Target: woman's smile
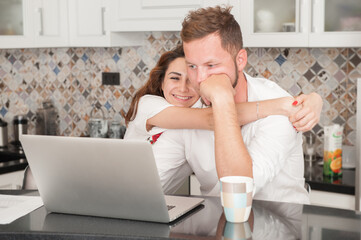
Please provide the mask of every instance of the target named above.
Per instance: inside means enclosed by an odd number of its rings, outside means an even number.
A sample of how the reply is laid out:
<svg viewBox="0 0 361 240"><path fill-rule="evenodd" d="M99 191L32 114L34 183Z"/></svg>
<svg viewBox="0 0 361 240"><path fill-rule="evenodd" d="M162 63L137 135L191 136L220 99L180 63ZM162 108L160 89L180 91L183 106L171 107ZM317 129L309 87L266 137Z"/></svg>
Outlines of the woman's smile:
<svg viewBox="0 0 361 240"><path fill-rule="evenodd" d="M177 58L170 64L166 73L162 84L162 88L163 94L166 100L171 104L175 106L182 107L191 107L198 100L199 96L190 82L187 74L187 70L184 58Z"/></svg>

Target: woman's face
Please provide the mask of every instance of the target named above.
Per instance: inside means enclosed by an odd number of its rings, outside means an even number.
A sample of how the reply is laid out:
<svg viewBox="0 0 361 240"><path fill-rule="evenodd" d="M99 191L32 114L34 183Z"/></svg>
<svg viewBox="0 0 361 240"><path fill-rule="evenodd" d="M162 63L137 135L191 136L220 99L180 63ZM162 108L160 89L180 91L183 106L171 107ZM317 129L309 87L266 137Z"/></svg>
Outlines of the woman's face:
<svg viewBox="0 0 361 240"><path fill-rule="evenodd" d="M188 79L186 63L184 58L177 58L171 62L166 72L162 85L162 89L166 100L171 104L180 107L190 107L198 100L199 96L194 89L190 83L189 79Z"/></svg>

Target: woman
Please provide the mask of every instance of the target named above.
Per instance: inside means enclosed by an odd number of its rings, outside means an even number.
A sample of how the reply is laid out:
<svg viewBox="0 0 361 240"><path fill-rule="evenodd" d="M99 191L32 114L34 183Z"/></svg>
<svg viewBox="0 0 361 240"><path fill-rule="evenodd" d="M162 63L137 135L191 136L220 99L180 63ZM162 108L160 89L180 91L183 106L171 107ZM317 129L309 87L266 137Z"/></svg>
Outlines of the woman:
<svg viewBox="0 0 361 240"><path fill-rule="evenodd" d="M208 108L190 108L202 106L199 96L191 85L187 75L187 70L184 56L183 47L180 45L173 50L163 54L155 67L151 72L148 82L141 88L136 93L132 101L128 113L124 116L128 127L124 139L146 139L152 136L160 133L166 129L204 129L211 130L213 126L212 109ZM264 117L271 115L284 115L291 118L296 130L301 131L308 131L318 122L320 110L322 106L322 101L318 95L314 93L309 95L301 95L295 99L291 97L286 97L258 102L247 102L237 104L238 117L240 126ZM306 103L306 107L301 108L301 103ZM149 140L152 142L158 137Z"/></svg>

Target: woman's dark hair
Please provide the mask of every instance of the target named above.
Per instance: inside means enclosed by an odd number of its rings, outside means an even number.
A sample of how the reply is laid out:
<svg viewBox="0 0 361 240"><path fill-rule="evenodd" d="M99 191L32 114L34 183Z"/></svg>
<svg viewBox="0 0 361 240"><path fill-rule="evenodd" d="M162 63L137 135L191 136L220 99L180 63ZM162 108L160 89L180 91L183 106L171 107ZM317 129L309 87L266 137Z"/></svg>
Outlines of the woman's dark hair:
<svg viewBox="0 0 361 240"><path fill-rule="evenodd" d="M126 125L136 117L137 111L139 101L141 97L148 94L160 96L164 97L162 90L162 84L164 80L165 74L169 66L176 58L184 57L183 46L179 44L176 48L163 54L162 55L156 65L152 70L150 74L149 78L145 85L138 90L135 94L133 98L129 109L127 114L122 114L125 119Z"/></svg>

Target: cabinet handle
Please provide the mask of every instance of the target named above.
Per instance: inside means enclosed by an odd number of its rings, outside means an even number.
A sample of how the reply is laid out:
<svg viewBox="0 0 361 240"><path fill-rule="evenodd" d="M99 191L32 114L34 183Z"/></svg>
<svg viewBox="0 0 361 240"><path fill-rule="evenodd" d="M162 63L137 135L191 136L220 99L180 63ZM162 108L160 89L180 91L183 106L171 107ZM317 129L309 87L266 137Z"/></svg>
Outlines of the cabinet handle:
<svg viewBox="0 0 361 240"><path fill-rule="evenodd" d="M319 9L325 9L325 0L319 1L312 0L311 3L311 31L315 33L322 31L322 26L324 26L324 12L320 14L316 11Z"/></svg>
<svg viewBox="0 0 361 240"><path fill-rule="evenodd" d="M41 36L44 34L43 31L43 10L42 8L38 8L37 11L39 14L39 28L38 35Z"/></svg>
<svg viewBox="0 0 361 240"><path fill-rule="evenodd" d="M105 13L106 9L107 8L103 7L101 9L101 16L102 20L101 18L102 24L102 35L106 35L105 26Z"/></svg>
<svg viewBox="0 0 361 240"><path fill-rule="evenodd" d="M296 29L296 32L303 32L302 15L302 10L303 0L296 0L296 6L298 6L298 11L296 13L296 23L298 20L298 29Z"/></svg>

